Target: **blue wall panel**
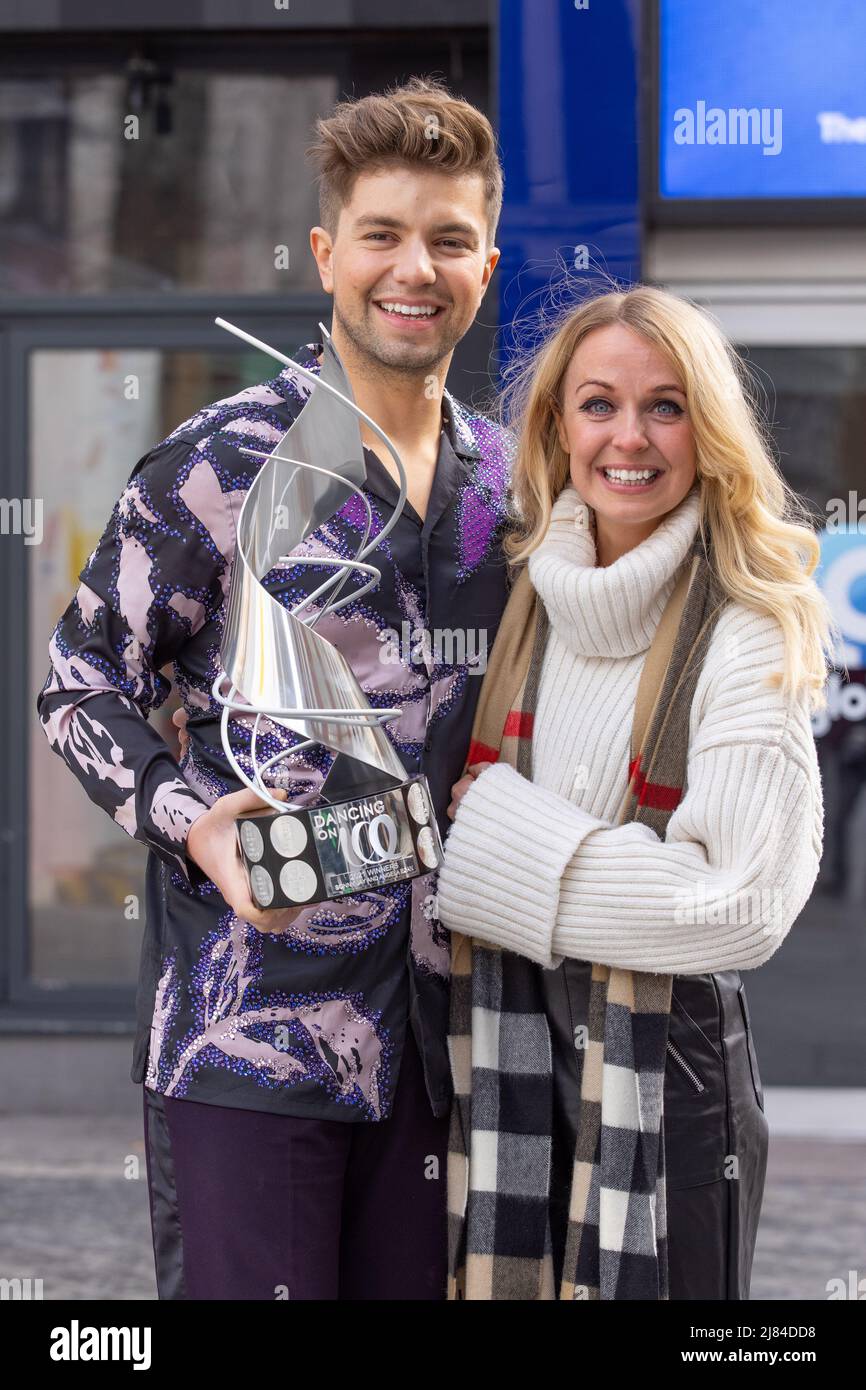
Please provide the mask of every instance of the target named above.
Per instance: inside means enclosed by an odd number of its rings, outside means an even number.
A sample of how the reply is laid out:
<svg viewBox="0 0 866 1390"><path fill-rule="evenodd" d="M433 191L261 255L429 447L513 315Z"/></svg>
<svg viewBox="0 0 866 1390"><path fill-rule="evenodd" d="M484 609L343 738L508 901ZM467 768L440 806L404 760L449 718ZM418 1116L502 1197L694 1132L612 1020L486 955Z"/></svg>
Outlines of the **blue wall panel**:
<svg viewBox="0 0 866 1390"><path fill-rule="evenodd" d="M499 272L500 321L505 324L534 306L552 277L567 270L580 288L600 269L624 281L640 277L640 232L638 167L640 0L590 0L584 9L569 0L499 0L497 76L498 120L505 172L505 199L498 240L502 255ZM583 270L583 254L574 248L584 246L592 269Z"/></svg>

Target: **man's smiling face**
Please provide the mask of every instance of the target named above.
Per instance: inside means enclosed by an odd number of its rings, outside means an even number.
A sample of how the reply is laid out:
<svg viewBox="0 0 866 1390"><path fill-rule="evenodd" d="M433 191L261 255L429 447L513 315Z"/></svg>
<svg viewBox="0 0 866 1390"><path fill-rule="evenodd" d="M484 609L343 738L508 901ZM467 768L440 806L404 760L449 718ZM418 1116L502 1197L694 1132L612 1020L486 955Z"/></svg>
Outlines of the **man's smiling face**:
<svg viewBox="0 0 866 1390"><path fill-rule="evenodd" d="M350 201L342 207L334 239L321 227L312 229L311 242L325 290L334 296L334 320L359 353L390 369L416 374L429 371L447 357L471 326L500 253L489 246L483 178L480 174L449 174L401 164L357 176Z"/></svg>

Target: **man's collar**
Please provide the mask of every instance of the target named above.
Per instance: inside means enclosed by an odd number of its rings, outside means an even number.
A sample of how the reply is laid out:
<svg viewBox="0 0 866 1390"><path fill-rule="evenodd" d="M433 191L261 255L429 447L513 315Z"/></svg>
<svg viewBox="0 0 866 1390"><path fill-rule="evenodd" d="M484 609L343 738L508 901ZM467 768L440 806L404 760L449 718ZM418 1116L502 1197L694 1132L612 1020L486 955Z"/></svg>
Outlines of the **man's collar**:
<svg viewBox="0 0 866 1390"><path fill-rule="evenodd" d="M460 404L448 391L443 390L443 424L455 452L463 459L477 459L481 457L481 452L467 423L464 412Z"/></svg>
<svg viewBox="0 0 866 1390"><path fill-rule="evenodd" d="M480 458L481 454L466 420L461 405L448 391L444 389L442 407L442 423L452 448L459 459L470 460ZM322 343L308 343L300 346L292 355L293 360L303 367L317 374L320 370L318 356L323 350ZM284 378L291 376L291 367L286 367L279 375ZM298 384L303 385L303 377Z"/></svg>

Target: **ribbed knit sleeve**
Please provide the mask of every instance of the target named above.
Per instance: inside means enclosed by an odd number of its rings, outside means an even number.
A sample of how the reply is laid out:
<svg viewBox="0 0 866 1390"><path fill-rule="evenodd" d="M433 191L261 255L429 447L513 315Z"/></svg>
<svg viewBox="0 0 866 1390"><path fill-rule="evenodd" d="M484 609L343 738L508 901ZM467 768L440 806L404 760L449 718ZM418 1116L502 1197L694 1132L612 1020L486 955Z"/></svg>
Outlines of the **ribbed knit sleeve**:
<svg viewBox="0 0 866 1390"><path fill-rule="evenodd" d="M695 695L685 794L669 821L665 840L642 824L609 825L557 792L530 783L509 766L496 764L478 777L462 801L449 835L438 887L439 918L446 927L516 951L547 967L567 956L635 970L685 974L761 965L775 952L808 899L817 875L823 835L823 799L813 735L804 701L784 707L780 696L762 686L761 677L778 663L781 639L775 622L739 609L719 629ZM547 726L541 737L568 763L566 730ZM563 767L563 786L574 769Z"/></svg>

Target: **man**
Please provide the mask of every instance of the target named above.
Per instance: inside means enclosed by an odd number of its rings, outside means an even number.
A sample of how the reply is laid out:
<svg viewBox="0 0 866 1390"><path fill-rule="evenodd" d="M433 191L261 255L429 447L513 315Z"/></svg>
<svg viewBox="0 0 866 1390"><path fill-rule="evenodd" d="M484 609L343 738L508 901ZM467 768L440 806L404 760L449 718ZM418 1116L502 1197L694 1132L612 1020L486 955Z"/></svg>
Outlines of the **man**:
<svg viewBox="0 0 866 1390"><path fill-rule="evenodd" d="M239 449L273 450L310 395L305 379L288 367L270 380L199 411L138 462L51 642L52 669L37 702L45 733L93 798L150 851L133 1076L142 1086L157 1283L161 1299L443 1298L445 1290L445 1161L451 1081L446 1046L448 944L435 916L435 875L292 912L260 911L252 904L235 845L234 818L262 804L233 774L220 742L218 705L211 698L241 503L260 462ZM346 656L373 707L402 706L402 716L386 727L407 769L427 773L442 834L451 787L462 771L486 653L507 598L502 552L511 441L504 431L458 404L444 387L453 350L473 321L500 254L493 244L503 182L491 128L484 115L436 84L415 79L389 93L342 104L316 126L321 222L309 235L324 289L334 298L332 336L358 404L395 442L408 475L408 505L374 560L383 575L377 588L316 625ZM306 541L299 553L349 556L359 548L366 514L349 494L345 506ZM190 744L180 767L146 718L168 695L167 663L183 701ZM364 447L375 531L392 515L398 491L393 462ZM334 571L288 561L264 579L271 593L291 607ZM316 747L294 757L288 797L316 794L332 758ZM229 726L234 755L249 769L250 728L234 719ZM299 348L294 360L316 372L322 345ZM301 741L278 725L269 727L273 751Z"/></svg>

